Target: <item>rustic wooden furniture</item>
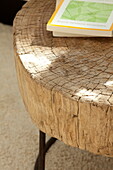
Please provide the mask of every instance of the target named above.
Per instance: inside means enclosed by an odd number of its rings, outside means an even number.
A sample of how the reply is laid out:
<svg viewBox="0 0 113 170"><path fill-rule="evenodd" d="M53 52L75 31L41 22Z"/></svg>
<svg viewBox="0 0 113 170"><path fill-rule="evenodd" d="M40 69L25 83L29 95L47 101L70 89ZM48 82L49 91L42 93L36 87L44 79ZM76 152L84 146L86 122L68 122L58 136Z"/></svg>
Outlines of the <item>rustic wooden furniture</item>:
<svg viewBox="0 0 113 170"><path fill-rule="evenodd" d="M113 156L113 38L53 38L51 32L46 31L46 24L54 10L55 2L50 0L31 0L24 5L17 15L14 22L14 42L15 58L18 80L20 89L25 105L33 120L41 131L41 143L42 149L45 145L45 133L60 140L69 145L83 149L97 154L101 154L109 156ZM42 166L41 170L44 169L44 158L45 152L44 150L39 153L42 153ZM55 139L51 142L54 143Z"/></svg>

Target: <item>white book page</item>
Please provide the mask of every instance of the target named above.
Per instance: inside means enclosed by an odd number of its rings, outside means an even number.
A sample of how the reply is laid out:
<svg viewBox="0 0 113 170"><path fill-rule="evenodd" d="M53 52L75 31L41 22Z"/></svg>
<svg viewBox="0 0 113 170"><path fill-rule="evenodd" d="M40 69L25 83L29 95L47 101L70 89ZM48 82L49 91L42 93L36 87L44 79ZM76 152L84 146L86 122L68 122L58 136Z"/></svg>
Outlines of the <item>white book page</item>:
<svg viewBox="0 0 113 170"><path fill-rule="evenodd" d="M56 7L57 9L59 2L60 4L60 0L56 0Z"/></svg>

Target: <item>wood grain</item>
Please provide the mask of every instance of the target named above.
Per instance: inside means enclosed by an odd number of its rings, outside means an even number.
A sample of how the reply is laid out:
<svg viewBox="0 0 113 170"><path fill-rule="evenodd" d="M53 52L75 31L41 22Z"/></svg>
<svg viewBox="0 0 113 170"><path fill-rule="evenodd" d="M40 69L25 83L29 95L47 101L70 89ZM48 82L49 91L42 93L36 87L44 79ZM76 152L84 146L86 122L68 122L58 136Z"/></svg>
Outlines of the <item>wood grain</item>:
<svg viewBox="0 0 113 170"><path fill-rule="evenodd" d="M25 105L33 120L40 129L50 135L57 138L67 144L76 147L98 154L113 156L113 38L53 38L51 32L46 31L46 24L55 8L55 2L50 0L31 0L24 5L21 11L17 15L14 22L14 40L15 60L19 85L20 89Z"/></svg>

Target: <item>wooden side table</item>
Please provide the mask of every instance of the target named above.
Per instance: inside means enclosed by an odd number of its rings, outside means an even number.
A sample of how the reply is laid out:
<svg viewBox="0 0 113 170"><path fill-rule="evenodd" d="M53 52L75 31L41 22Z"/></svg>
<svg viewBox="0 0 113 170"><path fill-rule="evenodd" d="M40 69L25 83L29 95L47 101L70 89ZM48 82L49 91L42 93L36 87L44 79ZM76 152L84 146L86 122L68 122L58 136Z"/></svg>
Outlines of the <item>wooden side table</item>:
<svg viewBox="0 0 113 170"><path fill-rule="evenodd" d="M56 138L52 138L52 142L49 143L49 146L58 139L69 145L98 154L113 156L113 38L53 38L51 32L46 31L46 24L54 10L55 2L50 0L31 0L24 5L21 11L17 15L14 22L14 42L15 58L18 80L21 93L23 99L26 107L31 117L41 131L41 140L40 144L42 148L40 152L40 158L39 169L44 170L44 159L45 151L43 148L45 145L45 133Z"/></svg>

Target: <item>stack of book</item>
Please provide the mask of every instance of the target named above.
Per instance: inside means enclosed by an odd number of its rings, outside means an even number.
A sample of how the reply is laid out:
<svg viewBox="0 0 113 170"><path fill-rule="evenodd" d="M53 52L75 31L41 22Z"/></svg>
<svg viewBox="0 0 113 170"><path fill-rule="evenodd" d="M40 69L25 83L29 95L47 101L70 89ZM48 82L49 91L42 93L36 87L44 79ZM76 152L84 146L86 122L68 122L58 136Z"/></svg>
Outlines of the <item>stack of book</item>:
<svg viewBox="0 0 113 170"><path fill-rule="evenodd" d="M105 37L112 37L113 35L113 0L57 0L56 4L56 8L53 14L47 24L47 30L49 31L53 31L53 36L66 37L81 37L86 36Z"/></svg>

